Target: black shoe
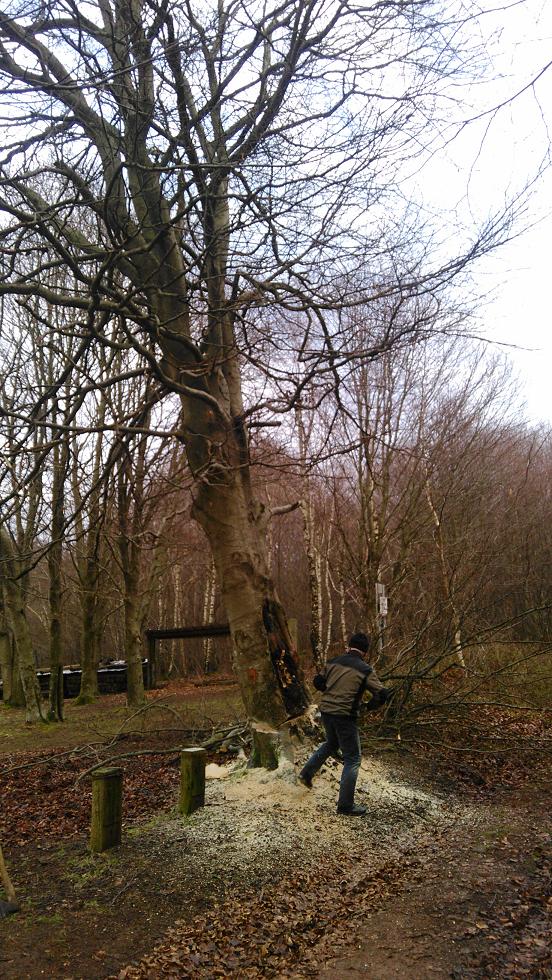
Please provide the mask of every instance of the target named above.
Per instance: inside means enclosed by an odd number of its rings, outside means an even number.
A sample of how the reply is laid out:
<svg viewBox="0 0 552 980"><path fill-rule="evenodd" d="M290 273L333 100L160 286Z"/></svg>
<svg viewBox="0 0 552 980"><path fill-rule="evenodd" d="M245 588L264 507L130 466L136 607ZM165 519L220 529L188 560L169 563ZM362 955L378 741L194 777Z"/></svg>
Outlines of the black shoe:
<svg viewBox="0 0 552 980"><path fill-rule="evenodd" d="M312 781L311 777L301 772L298 775L298 781L304 786L309 789L313 788L312 787Z"/></svg>
<svg viewBox="0 0 552 980"><path fill-rule="evenodd" d="M350 807L337 807L337 813L342 815L359 816L364 816L368 813L367 807L358 805L354 805Z"/></svg>

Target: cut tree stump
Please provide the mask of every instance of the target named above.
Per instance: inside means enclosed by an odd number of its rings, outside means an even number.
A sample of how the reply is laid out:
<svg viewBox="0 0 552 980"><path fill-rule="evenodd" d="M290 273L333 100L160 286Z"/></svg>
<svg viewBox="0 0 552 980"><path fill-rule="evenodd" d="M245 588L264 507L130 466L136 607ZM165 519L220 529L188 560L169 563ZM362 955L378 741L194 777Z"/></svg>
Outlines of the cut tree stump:
<svg viewBox="0 0 552 980"><path fill-rule="evenodd" d="M179 810L182 815L189 815L205 804L205 769L207 754L204 748L188 748L181 751L181 772Z"/></svg>
<svg viewBox="0 0 552 980"><path fill-rule="evenodd" d="M119 845L121 841L122 815L122 788L123 772L122 768L112 768L98 769L92 773L92 807L90 845L92 851L98 853Z"/></svg>
<svg viewBox="0 0 552 980"><path fill-rule="evenodd" d="M261 723L253 722L251 726L252 736L252 747L249 766L253 768L261 767L270 770L276 770L285 762L293 764L293 749L289 731L289 727L274 730Z"/></svg>

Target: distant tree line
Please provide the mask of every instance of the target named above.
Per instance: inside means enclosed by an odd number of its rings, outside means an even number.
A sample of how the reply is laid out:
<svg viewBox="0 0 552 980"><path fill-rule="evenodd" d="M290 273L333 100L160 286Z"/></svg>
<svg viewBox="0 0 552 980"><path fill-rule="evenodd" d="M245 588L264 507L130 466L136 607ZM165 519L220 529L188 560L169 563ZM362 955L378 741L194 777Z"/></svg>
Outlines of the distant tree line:
<svg viewBox="0 0 552 980"><path fill-rule="evenodd" d="M374 636L374 661L380 673L401 687L403 712L420 689L437 691L445 684L479 695L493 676L507 678L509 660L528 673L528 701L546 694L546 653L551 637L551 538L548 518L552 460L550 433L524 424L507 360L481 345L447 337L419 339L361 365L346 365L320 402L315 384L306 388L292 415L270 429L259 427L251 440L250 461L256 495L273 514L268 539L273 578L289 616L298 620L298 654L305 673L343 647L351 630L366 629ZM135 355L117 350L115 324L112 333L119 380L112 384L113 365L96 361L87 372L87 384L67 386L56 395L56 414L29 420L29 407L51 383L58 339L33 317L13 323L4 304L2 406L12 453L1 484L9 514L4 544L13 577L4 580L0 649L5 701L15 705L29 701L20 666L52 667L51 716L62 717L63 709L56 672L65 664L83 664L81 702L97 696L97 663L114 658L128 661L130 705L144 701L141 664L145 628L196 625L227 619L208 544L191 514L193 504L189 474L178 453L178 401L165 397L162 401L148 376L135 368ZM165 641L159 651L160 674L172 677L232 668L229 643ZM383 583L389 599L384 634L376 603L376 583ZM370 327L357 310L354 330L359 336ZM506 695L516 704L520 692L506 684Z"/></svg>

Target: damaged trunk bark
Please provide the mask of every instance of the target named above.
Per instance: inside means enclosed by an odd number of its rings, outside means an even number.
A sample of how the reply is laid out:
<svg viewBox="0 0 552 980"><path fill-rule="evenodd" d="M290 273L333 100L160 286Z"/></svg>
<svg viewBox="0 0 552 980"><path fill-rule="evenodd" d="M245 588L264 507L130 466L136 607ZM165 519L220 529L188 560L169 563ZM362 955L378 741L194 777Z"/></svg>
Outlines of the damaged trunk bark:
<svg viewBox="0 0 552 980"><path fill-rule="evenodd" d="M166 246L163 264L159 264L160 276L169 277L166 290L155 297L159 322L172 325L158 337L164 352L163 371L179 386L182 411L182 436L193 481L193 516L201 525L209 541L232 637L234 666L246 711L254 733L262 730L269 749L259 754L259 764L276 766L286 738L278 731L285 722L304 713L309 703L284 612L270 574L266 543L267 524L270 516L253 492L238 350L234 330L234 317L225 294L225 283L229 222L227 178L216 174L205 198L204 229L206 262L204 272L208 298L207 327L202 345L197 348L190 340L190 315L182 266L176 248Z"/></svg>
<svg viewBox="0 0 552 980"><path fill-rule="evenodd" d="M303 713L309 702L303 683L285 613L276 593L269 571L265 547L266 515L261 504L245 497L239 474L228 471L223 482L214 483L204 479L197 486L193 513L207 535L212 551L233 641L234 666L247 713L253 727L276 730L288 720Z"/></svg>

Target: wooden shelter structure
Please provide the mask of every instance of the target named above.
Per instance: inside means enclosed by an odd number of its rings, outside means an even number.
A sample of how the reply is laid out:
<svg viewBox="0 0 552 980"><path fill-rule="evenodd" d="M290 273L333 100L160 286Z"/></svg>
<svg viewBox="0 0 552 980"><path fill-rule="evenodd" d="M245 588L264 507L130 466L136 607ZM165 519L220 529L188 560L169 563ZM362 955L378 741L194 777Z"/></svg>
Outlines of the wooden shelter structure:
<svg viewBox="0 0 552 980"><path fill-rule="evenodd" d="M151 689L155 687L158 679L157 662L157 643L161 640L184 639L205 639L223 636L230 636L230 628L228 624L219 624L214 623L201 626L177 627L154 629L146 629L145 634L148 678L146 686Z"/></svg>

